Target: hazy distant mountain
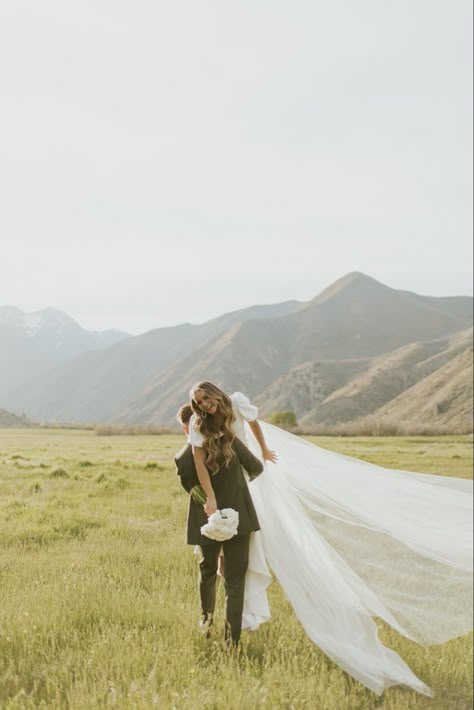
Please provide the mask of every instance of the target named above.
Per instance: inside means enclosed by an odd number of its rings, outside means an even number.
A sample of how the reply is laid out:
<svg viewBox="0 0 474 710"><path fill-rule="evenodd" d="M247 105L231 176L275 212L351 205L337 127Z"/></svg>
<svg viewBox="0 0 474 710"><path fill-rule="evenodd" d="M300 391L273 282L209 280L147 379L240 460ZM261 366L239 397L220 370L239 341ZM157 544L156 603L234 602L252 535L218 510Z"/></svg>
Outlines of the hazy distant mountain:
<svg viewBox="0 0 474 710"><path fill-rule="evenodd" d="M434 298L389 288L369 277L356 272L347 275L307 303L291 302L269 306L257 306L227 314L199 326L188 324L154 330L140 336L130 337L102 350L83 354L50 370L27 385L12 389L2 397L2 405L41 419L78 422L107 421L138 423L172 424L179 405L186 401L190 385L200 379L211 379L228 391L241 390L257 400L263 415L282 409L293 409L303 423L347 421L378 410L452 361L468 347L470 335L464 331L472 325L472 297Z"/></svg>
<svg viewBox="0 0 474 710"><path fill-rule="evenodd" d="M27 382L45 370L68 360L77 355L86 351L106 348L129 335L116 330L97 332L84 330L78 323L61 311L50 308L32 313L25 313L19 309L11 306L0 307L0 395L13 388Z"/></svg>

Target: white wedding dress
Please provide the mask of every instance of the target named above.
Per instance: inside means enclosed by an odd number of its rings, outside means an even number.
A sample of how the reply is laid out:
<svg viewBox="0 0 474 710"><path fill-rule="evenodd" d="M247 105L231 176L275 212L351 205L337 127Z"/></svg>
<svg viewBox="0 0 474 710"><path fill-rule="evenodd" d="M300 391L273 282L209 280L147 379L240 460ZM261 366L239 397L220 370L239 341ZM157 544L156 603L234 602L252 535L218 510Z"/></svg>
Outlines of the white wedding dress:
<svg viewBox="0 0 474 710"><path fill-rule="evenodd" d="M472 481L387 469L328 451L261 421L267 446L278 453L277 464L267 464L266 469L251 485L251 492L260 523L265 558L278 579L306 633L328 656L352 676L379 694L392 685L404 684L426 695L432 695L429 687L413 673L401 657L381 643L374 617L380 618L406 637L424 644L440 643L468 632L472 626ZM254 453L259 456L259 447L249 429L247 438Z"/></svg>

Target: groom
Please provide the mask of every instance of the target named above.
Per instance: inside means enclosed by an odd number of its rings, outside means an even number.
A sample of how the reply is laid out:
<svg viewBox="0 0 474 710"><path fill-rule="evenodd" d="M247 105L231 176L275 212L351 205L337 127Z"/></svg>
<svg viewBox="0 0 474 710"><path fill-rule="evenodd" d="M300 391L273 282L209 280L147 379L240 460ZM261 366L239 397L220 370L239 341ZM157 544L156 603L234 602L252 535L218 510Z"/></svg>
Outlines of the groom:
<svg viewBox="0 0 474 710"><path fill-rule="evenodd" d="M242 469L242 465L252 478L263 472L263 465L237 437L233 443L234 457L228 467L223 463L216 474L212 478L218 509L232 508L239 513L239 526L236 536L223 542L217 542L201 534L201 527L207 523L207 517L203 507L190 496L187 523L187 543L201 546L203 557L200 564L199 586L202 611L201 627L207 629L211 624L215 607L216 593L216 578L219 554L222 547L225 559L224 578L226 597L226 611L225 638L237 646L241 632L244 597L245 577L248 565L250 538L250 533L260 529L258 520ZM198 481L191 447L188 443L175 457L175 462L183 487L189 491ZM185 430L189 422L186 418L186 405L179 410L177 417Z"/></svg>

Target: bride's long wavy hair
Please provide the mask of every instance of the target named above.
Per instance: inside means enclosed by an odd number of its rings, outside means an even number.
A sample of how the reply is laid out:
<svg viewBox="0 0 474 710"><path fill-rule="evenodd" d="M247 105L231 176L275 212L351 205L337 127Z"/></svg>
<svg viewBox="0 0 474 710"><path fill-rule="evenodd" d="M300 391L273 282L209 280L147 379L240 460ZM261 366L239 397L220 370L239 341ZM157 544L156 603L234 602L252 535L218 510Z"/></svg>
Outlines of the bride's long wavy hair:
<svg viewBox="0 0 474 710"><path fill-rule="evenodd" d="M219 470L218 458L221 453L224 458L225 465L228 466L234 457L232 446L235 436L232 428L235 418L230 397L223 391L211 382L203 381L195 384L190 391L191 406L197 417L195 427L204 437L203 447L205 454L205 462L211 476ZM199 407L194 398L194 393L199 390L217 402L217 409L214 415L206 415Z"/></svg>

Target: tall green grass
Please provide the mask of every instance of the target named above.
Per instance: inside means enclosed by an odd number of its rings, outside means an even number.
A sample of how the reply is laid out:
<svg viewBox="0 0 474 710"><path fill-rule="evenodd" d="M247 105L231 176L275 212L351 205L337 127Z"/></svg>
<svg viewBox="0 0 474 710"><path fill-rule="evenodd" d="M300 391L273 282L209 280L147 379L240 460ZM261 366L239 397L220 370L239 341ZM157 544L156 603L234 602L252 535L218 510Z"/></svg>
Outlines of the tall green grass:
<svg viewBox="0 0 474 710"><path fill-rule="evenodd" d="M308 640L276 581L269 587L272 620L253 633L244 633L239 657L228 656L221 644L222 598L219 594L218 623L210 641L201 637L196 628L199 610L196 580L196 562L191 549L183 543L187 502L174 471L172 455L184 443L181 436L98 437L89 430L0 430L0 708L178 708L270 708L338 710L401 709L466 710L471 707L471 637L464 637L440 646L425 648L412 643L383 626L381 635L436 692L433 701L398 686L377 697L338 668ZM469 477L471 468L471 437L363 439L317 438L318 444L388 466Z"/></svg>

